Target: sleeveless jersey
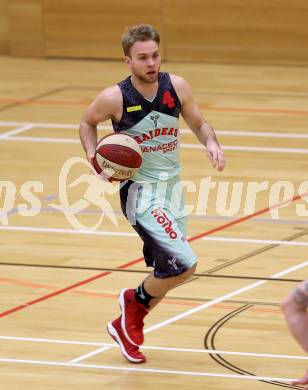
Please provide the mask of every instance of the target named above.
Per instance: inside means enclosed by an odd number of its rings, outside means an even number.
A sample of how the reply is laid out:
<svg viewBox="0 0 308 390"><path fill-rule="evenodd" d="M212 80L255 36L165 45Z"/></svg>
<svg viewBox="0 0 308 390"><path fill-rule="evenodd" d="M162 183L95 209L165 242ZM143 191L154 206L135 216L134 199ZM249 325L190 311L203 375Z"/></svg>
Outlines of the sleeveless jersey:
<svg viewBox="0 0 308 390"><path fill-rule="evenodd" d="M139 170L131 180L141 182L145 181L153 183L162 180L174 178L179 175L180 170L179 159L179 116L181 109L181 104L173 86L169 74L161 71L158 76L158 90L153 102L145 98L134 88L130 77L118 83L123 99L123 113L121 119L118 123L112 121L114 131L126 133L135 139L142 149L143 162Z"/></svg>

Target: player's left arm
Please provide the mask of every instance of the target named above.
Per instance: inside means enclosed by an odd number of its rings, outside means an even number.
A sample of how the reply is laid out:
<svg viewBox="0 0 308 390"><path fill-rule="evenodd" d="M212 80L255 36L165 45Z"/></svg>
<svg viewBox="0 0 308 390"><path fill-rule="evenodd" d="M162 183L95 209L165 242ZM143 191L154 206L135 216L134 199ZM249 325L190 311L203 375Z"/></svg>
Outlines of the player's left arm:
<svg viewBox="0 0 308 390"><path fill-rule="evenodd" d="M304 388L305 390L308 389L308 370L307 370L303 377L293 382L292 381L292 385L300 385L304 386Z"/></svg>
<svg viewBox="0 0 308 390"><path fill-rule="evenodd" d="M281 304L281 308L282 310L290 330L294 337L298 342L302 346L307 353L308 351L308 314L307 310L308 306L308 279L302 283L285 298ZM308 370L302 378L292 383L294 385L304 385L304 389L308 389Z"/></svg>
<svg viewBox="0 0 308 390"><path fill-rule="evenodd" d="M308 306L308 280L301 284L285 298L281 305L282 310L290 330L294 337L306 352L308 352L308 314L307 310Z"/></svg>
<svg viewBox="0 0 308 390"><path fill-rule="evenodd" d="M195 103L191 87L182 77L171 75L171 79L178 96L181 102L182 107L181 110L181 114L188 125L195 134L200 142L206 147L207 154L214 168L216 167L218 171L222 171L225 166L225 158L222 150L219 144L214 130L203 116L197 104Z"/></svg>

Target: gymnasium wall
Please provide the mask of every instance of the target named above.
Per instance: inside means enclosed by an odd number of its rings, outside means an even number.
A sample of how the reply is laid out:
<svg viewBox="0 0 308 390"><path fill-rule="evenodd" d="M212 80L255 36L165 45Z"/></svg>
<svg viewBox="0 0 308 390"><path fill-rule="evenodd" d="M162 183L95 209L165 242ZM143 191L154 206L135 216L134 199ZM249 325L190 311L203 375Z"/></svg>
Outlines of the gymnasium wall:
<svg viewBox="0 0 308 390"><path fill-rule="evenodd" d="M8 13L7 0L0 0L0 54L5 54L9 53L9 34L8 17Z"/></svg>
<svg viewBox="0 0 308 390"><path fill-rule="evenodd" d="M43 15L42 0L8 0L9 24L10 48L10 54L17 56L41 57L45 55L44 46L43 21L42 19Z"/></svg>
<svg viewBox="0 0 308 390"><path fill-rule="evenodd" d="M162 49L164 59L168 61L178 61L218 63L286 64L303 65L308 64L308 1L302 0L157 0L149 2L134 0L127 2L119 0L0 0L0 23L0 49L2 53L5 48L14 56L27 56L118 59L123 58L119 42L125 26L145 22L155 25L161 32L163 44ZM8 8L6 21L5 13Z"/></svg>

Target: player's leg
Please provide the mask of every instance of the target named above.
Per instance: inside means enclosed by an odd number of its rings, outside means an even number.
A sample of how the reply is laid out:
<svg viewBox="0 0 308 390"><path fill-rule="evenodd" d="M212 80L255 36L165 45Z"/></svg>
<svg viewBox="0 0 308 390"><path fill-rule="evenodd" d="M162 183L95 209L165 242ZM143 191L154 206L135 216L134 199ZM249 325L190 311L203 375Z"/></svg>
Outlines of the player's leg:
<svg viewBox="0 0 308 390"><path fill-rule="evenodd" d="M197 263L190 268L186 271L179 275L163 279L155 277L154 271L144 280L143 285L146 292L153 297L149 302L149 310L152 310L161 300L165 296L167 292L178 286L187 280L195 272Z"/></svg>
<svg viewBox="0 0 308 390"><path fill-rule="evenodd" d="M194 273L196 266L196 256L189 245L172 213L165 209L150 207L147 211L137 217L135 228L138 233L144 242L144 256L147 265L154 267L154 271L135 289L124 290L120 295L120 303L122 315L122 330L129 341L134 344L139 345L143 343L143 320L150 310L158 304L168 291L187 280Z"/></svg>
<svg viewBox="0 0 308 390"><path fill-rule="evenodd" d="M123 332L121 324L121 316L116 319L107 325L107 330L110 335L119 345L122 355L129 361L133 363L142 363L146 361L145 356L139 351L139 347L129 342Z"/></svg>
<svg viewBox="0 0 308 390"><path fill-rule="evenodd" d="M144 341L139 339L134 341L127 335L126 328L122 326L130 317L134 317L143 318L148 312L144 306L137 303L135 297L135 293L133 289L125 289L120 292L119 297L119 303L121 311L120 316L107 325L107 330L110 335L119 345L123 356L132 363L142 363L146 360L144 355L139 350L139 346ZM134 201L138 193L138 187L136 187L134 182L128 181L120 190L121 207L124 215L130 222L131 218L128 203L128 195L130 187L132 187ZM135 218L134 214L132 218Z"/></svg>
<svg viewBox="0 0 308 390"><path fill-rule="evenodd" d="M185 207L183 193L181 186L178 180L174 180L167 188L165 202L160 201L157 203L164 203L168 211L162 210L163 212L166 211L166 218L171 220L173 228L178 236L179 240L170 240L171 237L167 238L166 245L172 247L176 252L180 247L184 258L184 263L186 262L185 257L188 259L186 266L187 270L177 275L172 276L172 272L168 271L171 276L166 278L156 277L155 272L153 272L145 279L143 284L146 291L154 297L149 304L150 310L152 310L170 290L185 282L196 270L196 264L192 265L196 257L190 248L186 240L187 232L187 219L183 211ZM157 222L161 222L161 217L160 213L156 211L158 215ZM170 247L172 255L172 260L177 257ZM166 237L162 236L162 241L166 241ZM169 211L172 207L172 213ZM165 226L164 222L161 226Z"/></svg>
<svg viewBox="0 0 308 390"><path fill-rule="evenodd" d="M111 336L119 343L122 353L129 361L137 363L145 361L145 357L140 355L138 347L143 343L144 339L143 329L145 316L158 304L168 291L187 280L193 273L196 267L196 259L187 242L180 241L177 248L172 248L172 243L168 249L160 246L156 236L154 235L157 245L153 246L157 249L153 251L153 256L157 259L154 264L155 269L136 289L125 289L120 292L119 298L119 302L121 310L121 315L115 320L108 325L108 330ZM149 251L145 250L147 264L153 266L152 260L149 256ZM149 245L149 238L147 242Z"/></svg>
<svg viewBox="0 0 308 390"><path fill-rule="evenodd" d="M157 305L168 291L188 279L194 271L196 266L196 256L191 249L181 229L181 224L176 221L172 213L167 209L156 207L151 204L144 212L134 215L135 221L134 228L142 239L144 243L144 256L147 265L154 267L154 272L149 275L136 289L125 289L120 292L119 301L122 315L108 325L108 330L111 335L120 345L123 355L129 360L136 363L139 358L139 362L145 361L144 355L142 359L139 354L138 346L142 344L144 340L143 329L144 324L143 321L148 312ZM131 207L127 207L128 202L127 199L128 185L121 190L121 204L123 212L126 216L131 211ZM137 187L136 196L141 196ZM133 355L134 360L129 357Z"/></svg>
<svg viewBox="0 0 308 390"><path fill-rule="evenodd" d="M306 281L301 284L287 296L281 304L281 308L284 315L289 328L291 332L294 337L306 352L308 352L308 314L307 310L308 306L308 281ZM295 385L304 385L304 389L308 389L308 370L303 377L296 381L291 384Z"/></svg>
<svg viewBox="0 0 308 390"><path fill-rule="evenodd" d="M162 300L166 293L188 279L192 275L196 268L196 263L179 274L174 275L172 270L169 276L164 275L164 277L156 276L154 271L135 289L125 289L121 291L119 298L119 302L121 309L121 329L127 340L133 345L138 346L142 344L144 340L143 328L145 316Z"/></svg>
<svg viewBox="0 0 308 390"><path fill-rule="evenodd" d="M307 370L303 377L302 377L299 379L293 382L292 381L292 385L300 385L304 386L304 389L307 390L308 388L308 370Z"/></svg>
<svg viewBox="0 0 308 390"><path fill-rule="evenodd" d="M289 328L291 332L294 337L306 352L308 352L308 314L307 310L308 304L308 281L305 281L289 294L286 299L282 302L281 307L287 322Z"/></svg>

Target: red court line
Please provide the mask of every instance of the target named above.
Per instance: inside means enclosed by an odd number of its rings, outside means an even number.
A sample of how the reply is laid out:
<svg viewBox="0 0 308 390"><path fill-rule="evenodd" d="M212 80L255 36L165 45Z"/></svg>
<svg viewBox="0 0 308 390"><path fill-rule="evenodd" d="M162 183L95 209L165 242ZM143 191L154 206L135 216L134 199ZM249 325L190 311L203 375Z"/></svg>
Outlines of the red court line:
<svg viewBox="0 0 308 390"><path fill-rule="evenodd" d="M241 223L254 217L265 213L276 208L278 208L282 206L296 201L307 196L308 196L308 192L306 193L295 196L291 199L285 201L262 209L254 213L244 217L235 220L218 227L210 230L206 232L194 236L187 240L190 242L194 241L201 238L214 233L225 229L231 226Z"/></svg>
<svg viewBox="0 0 308 390"><path fill-rule="evenodd" d="M74 284L68 286L59 290L55 291L43 296L36 299L14 307L5 311L0 314L0 318L21 310L26 308L35 304L43 301L71 290L89 283L93 281L106 276L112 273L112 271L105 271L92 277L83 280ZM129 267L132 265L142 261L143 257L130 261L115 268L124 269Z"/></svg>
<svg viewBox="0 0 308 390"><path fill-rule="evenodd" d="M199 106L203 109L208 111L227 112L252 113L276 114L299 115L308 115L308 111L306 110L291 109L277 108L261 108L227 107L217 106L212 104L200 103ZM78 106L82 106L87 107L91 102L91 100L85 100L77 101L61 99L6 99L0 98L0 104L9 104L32 105L59 105Z"/></svg>
<svg viewBox="0 0 308 390"><path fill-rule="evenodd" d="M105 271L96 275L73 284L61 289L40 297L36 299L14 307L5 311L0 314L0 318L7 316L11 314L29 307L38 303L59 295L75 288L82 286L91 282L109 275L113 271ZM195 236L189 238L188 241L190 242L194 241L203 237L228 228L232 226L253 218L258 215L264 214L270 210L280 207L286 204L294 202L304 197L308 196L308 192L303 194L295 196L291 199L262 209L254 213L244 217L235 220ZM138 258L117 267L115 268L119 269L123 269L127 268L144 260L143 256Z"/></svg>

